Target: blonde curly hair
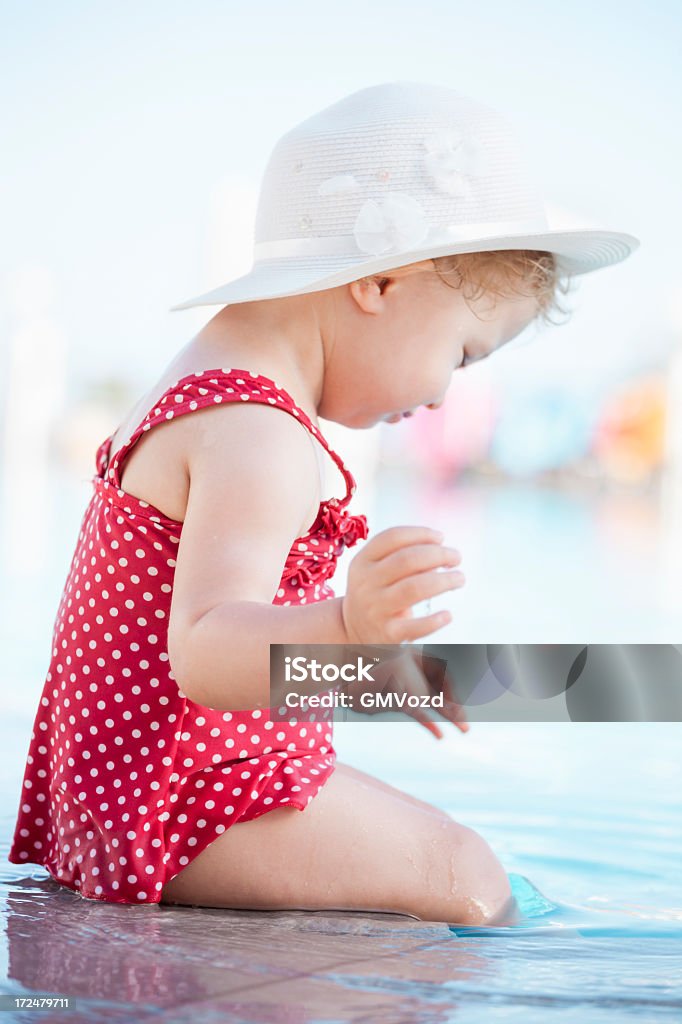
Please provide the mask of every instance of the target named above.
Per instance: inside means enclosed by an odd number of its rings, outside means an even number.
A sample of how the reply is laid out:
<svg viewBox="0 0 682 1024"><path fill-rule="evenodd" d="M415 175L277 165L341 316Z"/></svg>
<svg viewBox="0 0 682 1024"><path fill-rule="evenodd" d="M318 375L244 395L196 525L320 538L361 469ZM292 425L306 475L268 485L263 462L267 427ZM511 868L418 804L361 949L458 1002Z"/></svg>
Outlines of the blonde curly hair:
<svg viewBox="0 0 682 1024"><path fill-rule="evenodd" d="M559 297L570 293L574 278L559 268L554 254L537 250L497 250L493 251L456 254L426 259L390 270L392 277L420 271L436 272L444 284L457 290L461 289L466 302L475 301L486 295L491 296L493 307L495 298L519 296L536 296L538 309L536 316L546 324L557 324L551 317L552 312L570 316L570 311L560 305Z"/></svg>

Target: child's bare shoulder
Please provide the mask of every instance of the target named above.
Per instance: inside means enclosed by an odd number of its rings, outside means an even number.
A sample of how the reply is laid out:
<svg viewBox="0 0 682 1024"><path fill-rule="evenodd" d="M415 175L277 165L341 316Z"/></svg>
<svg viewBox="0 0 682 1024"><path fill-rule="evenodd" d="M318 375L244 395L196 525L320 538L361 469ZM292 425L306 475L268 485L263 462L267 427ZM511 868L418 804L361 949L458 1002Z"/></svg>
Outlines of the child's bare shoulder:
<svg viewBox="0 0 682 1024"><path fill-rule="evenodd" d="M290 482L288 492L295 483L304 491L314 492L319 481L319 466L315 446L317 442L301 421L284 410L259 402L233 403L221 403L204 409L198 414L186 416L182 448L190 480L190 496L193 485L196 499L199 489L217 490L229 486L231 480L272 480L273 484L286 480Z"/></svg>
<svg viewBox="0 0 682 1024"><path fill-rule="evenodd" d="M317 443L304 425L289 413L258 402L215 406L188 418L183 445L189 479L189 492L176 563L173 606L174 625L191 623L210 606L231 599L272 601L293 542L304 533L316 516L321 491L318 459L313 445Z"/></svg>

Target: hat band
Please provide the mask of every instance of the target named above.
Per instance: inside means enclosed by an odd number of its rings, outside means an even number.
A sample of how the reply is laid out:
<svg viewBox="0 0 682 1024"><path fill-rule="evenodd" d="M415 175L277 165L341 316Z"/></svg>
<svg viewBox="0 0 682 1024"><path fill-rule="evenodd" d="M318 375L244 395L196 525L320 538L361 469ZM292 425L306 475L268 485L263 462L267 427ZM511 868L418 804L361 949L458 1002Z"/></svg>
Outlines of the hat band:
<svg viewBox="0 0 682 1024"><path fill-rule="evenodd" d="M387 249L382 253L370 253L360 249L353 235L330 236L283 239L256 243L254 249L254 260L303 256L355 256L361 254L368 259L401 250ZM459 224L451 225L433 231L412 251L452 243L464 243L492 238L540 233L549 231L548 223L540 218L526 221L481 222L463 225Z"/></svg>

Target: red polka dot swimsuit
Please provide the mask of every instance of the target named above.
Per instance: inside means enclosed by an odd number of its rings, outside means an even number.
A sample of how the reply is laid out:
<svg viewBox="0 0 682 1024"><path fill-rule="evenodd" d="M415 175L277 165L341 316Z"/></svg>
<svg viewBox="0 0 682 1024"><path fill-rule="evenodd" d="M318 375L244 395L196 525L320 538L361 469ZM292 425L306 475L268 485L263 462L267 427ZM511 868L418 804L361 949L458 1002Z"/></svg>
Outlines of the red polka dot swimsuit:
<svg viewBox="0 0 682 1024"><path fill-rule="evenodd" d="M18 817L8 860L45 866L55 880L87 898L119 903L159 903L162 888L219 835L231 826L286 804L303 811L333 771L335 758L329 709L308 716L308 720L277 718L281 709L221 711L188 700L174 680L167 650L167 633L177 552L183 524L120 488L121 463L142 434L167 419L227 401L253 401L270 404L298 418L334 459L346 481L346 496L322 501L312 528L292 544L273 604L292 605L334 598L329 582L343 549L368 536L366 518L345 510L356 487L351 473L302 409L270 378L244 370L214 368L183 377L170 387L117 454L110 455L111 434L97 449L94 492L85 511L53 631L51 659L30 742Z"/></svg>

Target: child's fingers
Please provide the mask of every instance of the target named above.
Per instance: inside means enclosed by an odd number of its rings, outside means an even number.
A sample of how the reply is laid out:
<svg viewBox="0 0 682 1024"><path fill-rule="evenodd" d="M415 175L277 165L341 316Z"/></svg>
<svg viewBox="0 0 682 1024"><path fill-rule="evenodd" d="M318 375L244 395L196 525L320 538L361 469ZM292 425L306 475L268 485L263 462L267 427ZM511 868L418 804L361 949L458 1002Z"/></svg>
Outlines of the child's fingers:
<svg viewBox="0 0 682 1024"><path fill-rule="evenodd" d="M438 724L427 716L421 713L418 709L410 708L406 713L435 736L434 737L438 739L443 739L443 733Z"/></svg>
<svg viewBox="0 0 682 1024"><path fill-rule="evenodd" d="M420 573L386 587L383 593L384 605L388 612L393 614L420 603L448 590L454 590L464 585L466 579L460 569L440 572L436 571Z"/></svg>
<svg viewBox="0 0 682 1024"><path fill-rule="evenodd" d="M458 700L455 692L449 667L440 659L422 655L418 655L421 669L429 683L429 687L437 693L443 693L443 708L439 709L442 717L451 722L464 733L469 732L469 725L467 721L465 712Z"/></svg>
<svg viewBox="0 0 682 1024"><path fill-rule="evenodd" d="M442 730L438 724L427 716L422 714L418 709L411 708L404 711L411 717L412 717L422 725L438 739L443 739L443 734ZM443 710L440 714L459 728L464 733L469 731L469 724L465 722L459 722L454 719L449 717Z"/></svg>
<svg viewBox="0 0 682 1024"><path fill-rule="evenodd" d="M431 732L434 737L439 740L443 738L443 734L441 729L433 722L429 720L425 722L420 722L420 724L423 724L427 730Z"/></svg>
<svg viewBox="0 0 682 1024"><path fill-rule="evenodd" d="M448 706L449 714L446 716L464 732L468 731L469 727L465 711L458 701L451 677L447 669L443 679L443 689L445 705Z"/></svg>
<svg viewBox="0 0 682 1024"><path fill-rule="evenodd" d="M452 613L447 610L442 610L425 617L411 618L395 618L390 620L388 628L391 635L391 642L401 643L411 641L430 634L448 624L452 619Z"/></svg>
<svg viewBox="0 0 682 1024"><path fill-rule="evenodd" d="M443 533L427 527L406 525L391 527L376 534L364 545L363 554L375 562L382 559L396 550L411 545L429 543L439 545L443 542Z"/></svg>
<svg viewBox="0 0 682 1024"><path fill-rule="evenodd" d="M470 731L470 725L462 715L461 709L457 705L453 705L451 709L445 703L444 706L441 710L441 715L453 724L463 733Z"/></svg>
<svg viewBox="0 0 682 1024"><path fill-rule="evenodd" d="M396 550L379 561L374 570L374 577L379 585L389 586L413 575L442 567L451 567L458 566L463 558L458 550L431 543L432 544L415 544Z"/></svg>
<svg viewBox="0 0 682 1024"><path fill-rule="evenodd" d="M420 660L422 669L428 680L430 688L443 695L443 707L438 709L441 716L456 726L461 732L466 733L470 729L464 710L454 695L451 681L447 668L443 674L441 666L434 665L432 660L421 655Z"/></svg>
<svg viewBox="0 0 682 1024"><path fill-rule="evenodd" d="M361 642L404 643L426 636L450 622L449 612L437 612L430 616L414 618L411 611L412 607L447 590L462 586L466 581L462 572L448 568L460 564L461 554L455 549L443 547L443 534L428 527L414 526L400 526L387 529L374 536L353 559L348 569L348 588L342 604L344 626L348 637Z"/></svg>

